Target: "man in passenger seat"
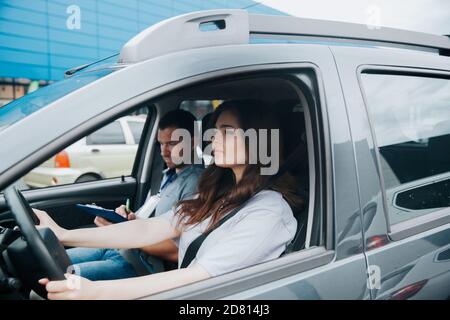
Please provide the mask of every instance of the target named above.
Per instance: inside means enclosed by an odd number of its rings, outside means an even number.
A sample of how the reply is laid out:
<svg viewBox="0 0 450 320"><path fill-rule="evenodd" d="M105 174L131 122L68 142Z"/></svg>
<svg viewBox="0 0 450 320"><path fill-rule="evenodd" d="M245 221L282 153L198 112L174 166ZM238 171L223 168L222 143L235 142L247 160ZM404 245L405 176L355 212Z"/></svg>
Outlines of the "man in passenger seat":
<svg viewBox="0 0 450 320"><path fill-rule="evenodd" d="M197 189L197 182L203 170L203 166L190 163L175 164L172 155L172 150L182 142L172 140L172 133L177 129L184 129L188 131L193 139L196 119L190 112L182 110L176 110L167 113L160 121L158 127L158 139L161 155L167 167L164 171L158 195L153 196L149 194L143 206L136 213L132 212L127 213L124 205L117 208L116 212L130 220L138 218L148 218L152 213L154 207L154 216L170 211L177 202L191 198ZM75 248L67 250L69 256L73 264L73 272L91 280L109 280L127 278L155 272L155 265L159 261L151 256L164 260L166 269L176 268L178 261L178 246L176 239L170 239L138 250L134 249L123 251L113 249L85 248ZM113 224L101 217L96 217L94 223L99 227ZM152 206L150 202L158 204Z"/></svg>

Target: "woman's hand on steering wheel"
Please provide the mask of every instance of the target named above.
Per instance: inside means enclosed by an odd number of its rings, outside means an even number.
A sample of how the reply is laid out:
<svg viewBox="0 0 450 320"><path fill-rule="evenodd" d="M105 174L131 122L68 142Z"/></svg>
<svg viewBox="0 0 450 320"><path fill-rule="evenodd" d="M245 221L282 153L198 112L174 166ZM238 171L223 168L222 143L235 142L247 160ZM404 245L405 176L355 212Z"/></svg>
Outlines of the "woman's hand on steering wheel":
<svg viewBox="0 0 450 320"><path fill-rule="evenodd" d="M74 274L69 274L65 273L66 280L54 281L50 281L46 278L39 280L39 284L44 285L48 293L48 299L53 300L86 300L99 299L98 290L100 287L99 285L87 279Z"/></svg>
<svg viewBox="0 0 450 320"><path fill-rule="evenodd" d="M63 242L64 235L67 231L67 230L61 227L44 211L36 209L33 208L33 212L35 213L39 220L39 224L36 228L50 228L54 233L60 242Z"/></svg>

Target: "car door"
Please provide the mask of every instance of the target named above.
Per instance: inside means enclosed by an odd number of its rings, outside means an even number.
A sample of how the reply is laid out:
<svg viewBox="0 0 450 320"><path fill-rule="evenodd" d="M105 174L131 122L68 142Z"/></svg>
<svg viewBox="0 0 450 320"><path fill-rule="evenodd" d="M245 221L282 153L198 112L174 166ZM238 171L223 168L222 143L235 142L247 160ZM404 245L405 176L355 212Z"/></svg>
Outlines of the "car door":
<svg viewBox="0 0 450 320"><path fill-rule="evenodd" d="M439 54L408 50L389 50L362 48L338 48L333 48L347 104L355 145L361 202L364 214L363 219L366 255L368 260L372 295L374 299L448 299L450 295L450 208L449 197L450 159L448 155L450 127L450 71L449 66L450 58Z"/></svg>
<svg viewBox="0 0 450 320"><path fill-rule="evenodd" d="M56 152L135 108L152 104L152 99L168 94L182 88L222 78L277 70L303 84L303 89L311 92L309 123L309 143L315 155L308 159L310 166L310 181L315 182L311 192L314 196L310 204L311 219L308 223L307 249L292 253L275 260L167 292L157 296L168 298L180 297L191 298L219 298L234 297L238 298L333 299L354 299L369 298L366 277L366 260L363 252L359 202L357 196L357 182L354 166L353 149L345 109L344 101L332 55L326 46L304 44L300 45L268 44L263 46L249 44L179 52L149 60L113 73L99 81L96 85L88 86L55 102L52 108L35 114L32 120L19 122L12 130L3 133L1 138L13 140L15 130L27 129L34 138L29 149L12 150L7 160L15 170L0 174L0 186L19 177L20 173L46 159ZM141 205L148 191L157 192L158 180L154 174L162 169L161 162L155 162L154 147L137 152L135 169L131 177L118 178L24 192L27 198L33 205L39 204L44 208L55 208L59 205L89 200L120 201L126 197L135 195L135 206ZM156 128L152 125L151 133L141 140L141 146L152 145L156 138ZM55 117L63 118L62 124L50 131L45 130L46 122ZM157 105L157 112L152 116L153 122L163 112ZM45 135L32 135L40 130L45 131ZM122 86L133 80L134 86ZM26 158L22 153L33 154ZM112 89L120 86L121 90ZM300 72L294 70L310 70Z"/></svg>

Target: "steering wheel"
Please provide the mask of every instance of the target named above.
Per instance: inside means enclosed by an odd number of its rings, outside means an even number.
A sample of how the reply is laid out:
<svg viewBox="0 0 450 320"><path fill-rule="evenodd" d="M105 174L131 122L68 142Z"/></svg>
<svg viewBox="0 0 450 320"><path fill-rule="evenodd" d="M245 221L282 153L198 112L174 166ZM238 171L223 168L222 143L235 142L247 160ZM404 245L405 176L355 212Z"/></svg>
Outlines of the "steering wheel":
<svg viewBox="0 0 450 320"><path fill-rule="evenodd" d="M39 220L22 194L16 187L10 186L3 192L8 205L25 241L19 239L18 243L12 243L8 251L8 255L14 270L27 287L33 290L42 297L46 297L47 293L44 287L38 283L38 279L45 278L52 280L65 280L64 272L72 264L65 250L51 229L47 228L38 229L34 226L39 223Z"/></svg>

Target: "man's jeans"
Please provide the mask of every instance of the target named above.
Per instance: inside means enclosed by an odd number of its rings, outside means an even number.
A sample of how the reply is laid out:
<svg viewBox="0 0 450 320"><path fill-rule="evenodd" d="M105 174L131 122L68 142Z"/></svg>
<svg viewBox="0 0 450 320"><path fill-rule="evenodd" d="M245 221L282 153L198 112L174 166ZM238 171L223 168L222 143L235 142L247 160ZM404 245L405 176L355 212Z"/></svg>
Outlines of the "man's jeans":
<svg viewBox="0 0 450 320"><path fill-rule="evenodd" d="M119 251L115 249L85 248L73 248L67 250L68 255L72 262L73 266L73 273L94 281L99 280L111 280L129 278L137 276L137 274L132 265L123 258Z"/></svg>

